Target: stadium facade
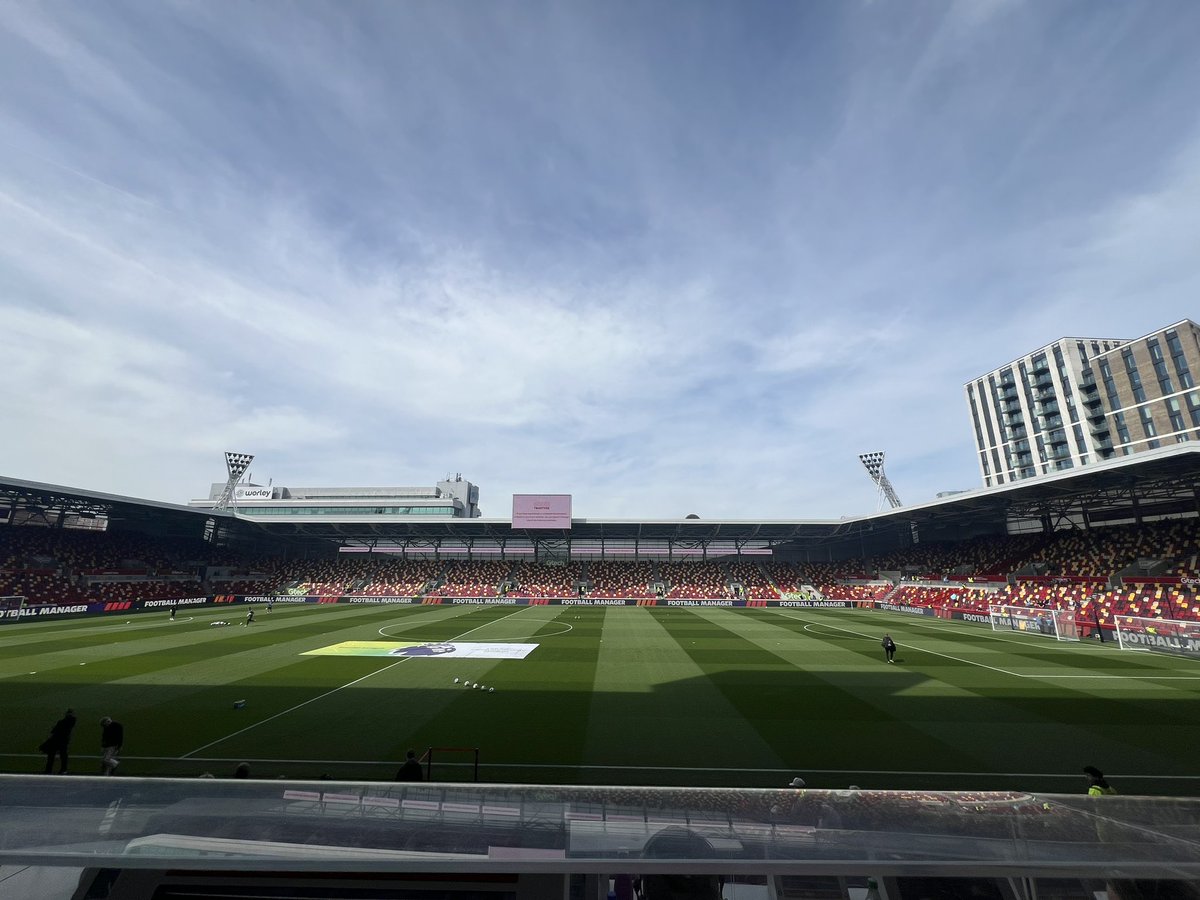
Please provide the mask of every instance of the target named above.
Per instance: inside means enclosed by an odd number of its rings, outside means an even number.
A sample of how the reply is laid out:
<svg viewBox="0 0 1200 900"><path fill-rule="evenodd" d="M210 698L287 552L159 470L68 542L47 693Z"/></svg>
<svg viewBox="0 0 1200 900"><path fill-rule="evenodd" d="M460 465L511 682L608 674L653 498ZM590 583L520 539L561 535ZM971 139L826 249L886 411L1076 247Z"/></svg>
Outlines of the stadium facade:
<svg viewBox="0 0 1200 900"><path fill-rule="evenodd" d="M380 523L409 521L415 518L458 519L480 517L479 487L457 475L429 487L289 487L248 483L236 485L232 499L238 516L251 521L277 522L334 521L360 521L366 519ZM208 498L189 501L189 505L198 508L214 509L225 487L225 483L212 483Z"/></svg>
<svg viewBox="0 0 1200 900"><path fill-rule="evenodd" d="M1187 318L1137 339L1063 337L968 382L964 388L976 441L978 462L984 485L989 487L1037 477L1200 438L1200 391L1195 390L1195 373L1200 370L1200 325Z"/></svg>

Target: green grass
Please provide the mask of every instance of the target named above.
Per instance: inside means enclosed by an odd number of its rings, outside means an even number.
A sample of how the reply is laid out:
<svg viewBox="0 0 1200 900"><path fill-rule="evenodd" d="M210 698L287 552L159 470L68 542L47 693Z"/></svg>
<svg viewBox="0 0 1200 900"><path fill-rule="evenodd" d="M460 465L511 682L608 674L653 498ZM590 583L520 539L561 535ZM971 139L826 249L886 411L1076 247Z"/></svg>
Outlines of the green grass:
<svg viewBox="0 0 1200 900"><path fill-rule="evenodd" d="M1200 662L1085 643L1067 644L960 623L857 610L327 605L278 607L246 629L243 607L183 611L173 624L162 611L117 619L25 623L0 627L0 769L11 772L41 771L36 748L65 707L74 707L80 719L72 746L75 772L95 771L101 715L111 715L127 726L123 774L194 775L207 770L224 775L245 758L256 775L389 779L407 747L479 747L484 781L779 786L801 773L812 787L1081 790L1083 764L1101 766L1123 793L1197 794L1194 748L1200 745ZM378 640L384 627L398 640L526 641L540 646L525 660L383 659L302 656L302 652L346 640ZM897 665L885 665L879 639L887 629L899 644ZM488 695L453 685L456 675L497 687ZM449 780L468 778L467 769L440 767L435 776ZM222 617L236 623L227 629L208 626Z"/></svg>

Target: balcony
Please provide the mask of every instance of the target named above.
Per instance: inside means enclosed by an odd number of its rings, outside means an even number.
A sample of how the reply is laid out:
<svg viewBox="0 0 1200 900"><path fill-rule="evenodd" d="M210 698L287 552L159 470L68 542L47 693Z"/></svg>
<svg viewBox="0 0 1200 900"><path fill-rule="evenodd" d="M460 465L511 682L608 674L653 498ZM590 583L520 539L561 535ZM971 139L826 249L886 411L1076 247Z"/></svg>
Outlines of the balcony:
<svg viewBox="0 0 1200 900"><path fill-rule="evenodd" d="M1035 375L1039 375L1043 373L1049 373L1051 370L1048 359L1033 362L1033 363L1030 371Z"/></svg>
<svg viewBox="0 0 1200 900"><path fill-rule="evenodd" d="M1066 432L1058 431L1050 434L1046 442L1050 446L1064 446L1068 444L1068 439L1065 433Z"/></svg>

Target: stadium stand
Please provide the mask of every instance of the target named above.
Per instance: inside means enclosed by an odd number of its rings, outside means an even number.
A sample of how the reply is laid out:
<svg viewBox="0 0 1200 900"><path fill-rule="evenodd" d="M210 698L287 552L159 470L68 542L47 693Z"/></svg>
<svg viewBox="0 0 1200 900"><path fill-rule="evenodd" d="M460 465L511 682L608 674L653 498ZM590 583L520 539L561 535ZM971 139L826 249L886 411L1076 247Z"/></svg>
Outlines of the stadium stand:
<svg viewBox="0 0 1200 900"><path fill-rule="evenodd" d="M996 592L978 588L970 588L960 585L943 586L937 585L920 585L906 584L898 587L887 596L887 601L891 603L942 610L951 609L970 611L988 612L989 603L995 603Z"/></svg>
<svg viewBox="0 0 1200 900"><path fill-rule="evenodd" d="M726 577L716 562L673 562L661 565L660 570L667 587L664 597L671 599L691 598L700 599L723 599L732 596Z"/></svg>
<svg viewBox="0 0 1200 900"><path fill-rule="evenodd" d="M522 561L517 566L514 571L516 587L509 591L509 596L528 598L567 598L579 596L578 584L584 580L584 563L571 563L564 565L548 565Z"/></svg>
<svg viewBox="0 0 1200 900"><path fill-rule="evenodd" d="M593 561L588 563L587 572L591 587L588 596L596 598L614 598L623 597L637 599L647 599L657 596L650 585L654 579L654 569L652 563L641 561Z"/></svg>
<svg viewBox="0 0 1200 900"><path fill-rule="evenodd" d="M357 592L366 596L417 596L437 577L444 566L442 562L434 560L419 560L385 559L376 561L372 564L367 583Z"/></svg>
<svg viewBox="0 0 1200 900"><path fill-rule="evenodd" d="M493 560L485 561L459 561L447 562L441 583L428 593L429 596L459 598L481 597L480 598L499 596L501 582L506 580L513 566L510 562Z"/></svg>
<svg viewBox="0 0 1200 900"><path fill-rule="evenodd" d="M1041 535L1031 536L983 536L956 543L941 542L925 543L877 557L872 562L876 571L899 571L904 575L928 580L967 579L978 581L1003 580L1008 573L1023 565L1028 558L1045 540Z"/></svg>
<svg viewBox="0 0 1200 900"><path fill-rule="evenodd" d="M726 569L730 582L741 585L743 594L746 599L777 599L779 594L766 575L757 561L735 560L726 564Z"/></svg>
<svg viewBox="0 0 1200 900"><path fill-rule="evenodd" d="M404 559L378 553L280 561L189 541L83 529L0 526L0 596L19 596L29 605L185 597L204 593L467 597L494 597L511 583L513 597L553 599L575 597L653 599L662 583L664 598L768 600L812 586L828 599L888 602L985 613L989 603L1074 610L1080 624L1110 626L1116 614L1200 620L1196 594L1200 569L1200 519L1178 519L1135 526L1130 524L1038 535L976 537L958 544L929 543L867 559L794 563L733 557L700 561L608 560L552 565L531 562ZM993 582L994 592L977 587L980 582ZM219 576L205 575L221 565Z"/></svg>

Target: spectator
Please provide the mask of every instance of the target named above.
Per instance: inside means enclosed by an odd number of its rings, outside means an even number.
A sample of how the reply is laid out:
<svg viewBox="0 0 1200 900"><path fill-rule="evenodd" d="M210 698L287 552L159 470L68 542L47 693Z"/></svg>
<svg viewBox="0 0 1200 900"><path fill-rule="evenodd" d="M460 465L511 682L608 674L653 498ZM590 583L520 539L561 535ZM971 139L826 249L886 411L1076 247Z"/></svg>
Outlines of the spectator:
<svg viewBox="0 0 1200 900"><path fill-rule="evenodd" d="M49 737L43 742L39 749L46 754L47 758L45 769L45 774L51 774L55 755L60 758L60 774L68 774L68 749L76 719L73 709L67 709L63 717L55 723L51 730Z"/></svg>
<svg viewBox="0 0 1200 900"><path fill-rule="evenodd" d="M102 729L101 738L102 755L101 769L102 775L111 776L119 764L118 756L123 744L123 726L119 723L106 716L99 721Z"/></svg>
<svg viewBox="0 0 1200 900"><path fill-rule="evenodd" d="M236 779L250 779L250 765L246 762L242 762L237 765L234 771L233 778Z"/></svg>
<svg viewBox="0 0 1200 900"><path fill-rule="evenodd" d="M1088 796L1097 796L1114 795L1118 792L1107 782L1102 772L1093 766L1085 766L1083 770L1088 780Z"/></svg>
<svg viewBox="0 0 1200 900"><path fill-rule="evenodd" d="M406 760L399 769L396 774L395 781L424 781L421 765L417 760L414 749L409 749L406 754Z"/></svg>

